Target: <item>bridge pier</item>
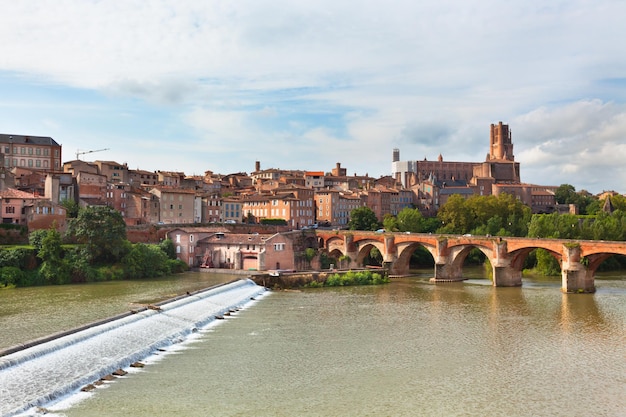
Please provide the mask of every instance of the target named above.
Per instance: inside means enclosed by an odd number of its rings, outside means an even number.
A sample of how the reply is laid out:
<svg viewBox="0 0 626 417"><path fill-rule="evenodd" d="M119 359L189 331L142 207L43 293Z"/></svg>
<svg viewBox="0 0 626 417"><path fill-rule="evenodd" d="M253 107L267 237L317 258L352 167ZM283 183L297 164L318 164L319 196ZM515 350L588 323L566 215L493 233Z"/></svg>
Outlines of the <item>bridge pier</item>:
<svg viewBox="0 0 626 417"><path fill-rule="evenodd" d="M432 282L453 282L465 280L462 276L462 270L459 266L439 261L435 263L435 276L429 280Z"/></svg>
<svg viewBox="0 0 626 417"><path fill-rule="evenodd" d="M562 273L562 292L571 293L595 293L595 284L593 271L589 271L581 262L581 249L579 245L563 245L563 255L561 267Z"/></svg>
<svg viewBox="0 0 626 417"><path fill-rule="evenodd" d="M571 293L593 293L596 291L595 286L595 281L593 276L590 277L588 271L584 269L569 269L571 270L562 269L562 292Z"/></svg>
<svg viewBox="0 0 626 417"><path fill-rule="evenodd" d="M508 266L492 266L493 278L493 286L498 287L513 287L522 285L522 272Z"/></svg>

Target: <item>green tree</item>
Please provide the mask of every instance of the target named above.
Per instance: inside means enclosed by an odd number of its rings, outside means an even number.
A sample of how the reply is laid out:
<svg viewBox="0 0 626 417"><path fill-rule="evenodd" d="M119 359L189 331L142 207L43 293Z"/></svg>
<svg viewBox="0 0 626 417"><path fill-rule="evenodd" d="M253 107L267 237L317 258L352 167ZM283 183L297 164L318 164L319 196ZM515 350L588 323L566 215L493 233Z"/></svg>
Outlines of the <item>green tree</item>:
<svg viewBox="0 0 626 417"><path fill-rule="evenodd" d="M47 283L56 284L61 284L70 282L70 269L67 261L63 259L63 250L61 246L61 236L59 232L54 229L49 229L41 241L37 256L43 261L40 270L40 274Z"/></svg>
<svg viewBox="0 0 626 417"><path fill-rule="evenodd" d="M526 236L531 216L531 210L513 195L507 193L503 193L497 196L474 196L466 199L459 195L452 195L439 211L438 216L441 223L440 232L461 234L470 233L481 235L520 236Z"/></svg>
<svg viewBox="0 0 626 417"><path fill-rule="evenodd" d="M473 215L469 207L466 203L465 198L455 193L454 195L450 196L444 205L439 210L437 216L441 223L441 228L438 230L442 233L447 233L462 234L470 232L474 223L472 217Z"/></svg>
<svg viewBox="0 0 626 417"><path fill-rule="evenodd" d="M389 213L384 215L383 222L383 226L385 230L396 232L394 231L399 231L399 227L397 217Z"/></svg>
<svg viewBox="0 0 626 417"><path fill-rule="evenodd" d="M77 218L70 221L68 232L74 236L78 242L85 245L85 253L91 263L106 262L116 262L124 255L124 251L127 247L126 243L126 225L120 213L112 208L104 206L92 206L80 210Z"/></svg>
<svg viewBox="0 0 626 417"><path fill-rule="evenodd" d="M40 230L35 230L29 233L29 244L34 247L36 254L41 248L42 242L44 238L48 235L48 230L42 229L38 229Z"/></svg>
<svg viewBox="0 0 626 417"><path fill-rule="evenodd" d="M577 196L576 191L574 186L569 184L561 184L555 192L555 199L558 204L573 204L577 203Z"/></svg>
<svg viewBox="0 0 626 417"><path fill-rule="evenodd" d="M378 248L374 247L372 247L368 255L364 261L365 261L365 265L374 265L381 266L383 262L383 257L381 253Z"/></svg>
<svg viewBox="0 0 626 417"><path fill-rule="evenodd" d="M559 263L555 257L550 254L547 250L541 249L536 249L535 253L537 261L536 270L543 275L550 276L558 276L561 272L560 268Z"/></svg>
<svg viewBox="0 0 626 417"><path fill-rule="evenodd" d="M350 214L350 219L348 223L349 230L369 230L371 231L376 230L381 226L374 212L368 207L363 206L352 210Z"/></svg>
<svg viewBox="0 0 626 417"><path fill-rule="evenodd" d="M149 277L159 277L170 273L170 269L168 265L168 258L158 245L153 245L138 243L132 245L131 249L122 259L125 271L125 277L133 279Z"/></svg>
<svg viewBox="0 0 626 417"><path fill-rule="evenodd" d="M421 213L418 209L405 208L399 212L397 216L398 229L402 232L413 232L418 233L423 231L423 217Z"/></svg>
<svg viewBox="0 0 626 417"><path fill-rule="evenodd" d="M164 239L164 240L160 242L159 246L162 251L166 254L169 259L177 259L176 249L174 244L172 240L170 239Z"/></svg>
<svg viewBox="0 0 626 417"><path fill-rule="evenodd" d="M569 184L561 184L555 192L555 198L558 204L573 204L577 206L579 214L587 214L594 213L600 206L596 204L597 200L592 194L585 190L578 191L577 193L575 187Z"/></svg>
<svg viewBox="0 0 626 417"><path fill-rule="evenodd" d="M16 284L20 282L23 279L24 273L21 269L13 266L5 266L0 268L0 284L6 287L6 286Z"/></svg>
<svg viewBox="0 0 626 417"><path fill-rule="evenodd" d="M80 210L80 206L78 204L75 200L65 199L60 202L60 203L66 210L68 219L69 218L75 218L77 217Z"/></svg>

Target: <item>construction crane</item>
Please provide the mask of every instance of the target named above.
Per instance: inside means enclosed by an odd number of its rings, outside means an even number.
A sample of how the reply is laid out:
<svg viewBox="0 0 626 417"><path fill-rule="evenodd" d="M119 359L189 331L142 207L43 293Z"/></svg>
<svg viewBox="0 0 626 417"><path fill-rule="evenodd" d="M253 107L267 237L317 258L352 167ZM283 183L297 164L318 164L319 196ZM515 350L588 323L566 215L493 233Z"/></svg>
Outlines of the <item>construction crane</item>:
<svg viewBox="0 0 626 417"><path fill-rule="evenodd" d="M85 151L81 151L78 149L76 153L76 159L79 160L80 155L88 154L91 153L104 151L109 150L109 148L106 148L102 149Z"/></svg>

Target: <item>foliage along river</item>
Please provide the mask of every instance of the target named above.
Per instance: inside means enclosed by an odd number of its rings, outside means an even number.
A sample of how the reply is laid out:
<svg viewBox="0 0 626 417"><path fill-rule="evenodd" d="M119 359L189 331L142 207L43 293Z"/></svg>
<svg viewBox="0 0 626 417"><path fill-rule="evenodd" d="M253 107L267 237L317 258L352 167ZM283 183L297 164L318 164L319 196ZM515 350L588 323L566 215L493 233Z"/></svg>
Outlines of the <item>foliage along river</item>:
<svg viewBox="0 0 626 417"><path fill-rule="evenodd" d="M626 416L626 277L606 275L597 281L596 294L561 294L559 279L525 279L522 288L494 288L478 276L462 283L430 285L427 273L415 278L394 279L389 285L272 292L249 307L194 334L193 338L145 361L146 366L88 393L80 393L47 407L48 413L67 416L296 416ZM176 277L151 281L111 282L85 285L31 288L0 291L0 318L2 325L1 348L129 310L134 306L231 280L233 276L191 273Z"/></svg>

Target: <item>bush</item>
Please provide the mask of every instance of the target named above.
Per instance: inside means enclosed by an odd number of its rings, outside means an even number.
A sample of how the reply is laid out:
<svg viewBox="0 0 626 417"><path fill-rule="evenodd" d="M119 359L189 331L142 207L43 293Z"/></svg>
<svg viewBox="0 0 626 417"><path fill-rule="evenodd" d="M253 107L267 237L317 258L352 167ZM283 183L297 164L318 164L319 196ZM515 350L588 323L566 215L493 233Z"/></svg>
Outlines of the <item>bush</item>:
<svg viewBox="0 0 626 417"><path fill-rule="evenodd" d="M343 274L336 273L329 276L324 283L323 286L329 287L340 286L365 285L378 285L388 283L390 280L379 273L365 270L367 271L349 271ZM308 285L311 287L318 286L316 285Z"/></svg>
<svg viewBox="0 0 626 417"><path fill-rule="evenodd" d="M7 266L0 268L0 283L4 286L14 285L19 282L23 280L24 273L19 268L12 266Z"/></svg>
<svg viewBox="0 0 626 417"><path fill-rule="evenodd" d="M37 268L37 260L33 249L21 248L15 248L11 249L4 249L0 250L0 267L9 266L17 267L22 270L31 270Z"/></svg>

